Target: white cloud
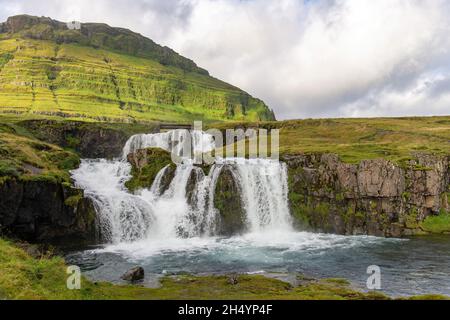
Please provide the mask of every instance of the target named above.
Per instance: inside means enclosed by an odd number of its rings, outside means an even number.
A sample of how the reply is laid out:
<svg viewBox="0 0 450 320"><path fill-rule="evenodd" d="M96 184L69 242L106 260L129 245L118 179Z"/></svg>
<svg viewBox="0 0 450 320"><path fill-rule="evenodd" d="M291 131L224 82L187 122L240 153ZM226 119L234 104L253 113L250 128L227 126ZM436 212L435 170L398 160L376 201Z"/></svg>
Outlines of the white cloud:
<svg viewBox="0 0 450 320"><path fill-rule="evenodd" d="M112 25L126 27L142 33L161 43L170 47L191 58L214 75L244 89L266 101L276 112L279 118L358 116L384 116L450 114L450 63L448 34L450 25L450 4L444 0L328 0L175 0L171 1L141 0L131 2L122 0L37 1L31 0L18 1L0 0L0 17L21 12L50 16L58 19L106 22Z"/></svg>

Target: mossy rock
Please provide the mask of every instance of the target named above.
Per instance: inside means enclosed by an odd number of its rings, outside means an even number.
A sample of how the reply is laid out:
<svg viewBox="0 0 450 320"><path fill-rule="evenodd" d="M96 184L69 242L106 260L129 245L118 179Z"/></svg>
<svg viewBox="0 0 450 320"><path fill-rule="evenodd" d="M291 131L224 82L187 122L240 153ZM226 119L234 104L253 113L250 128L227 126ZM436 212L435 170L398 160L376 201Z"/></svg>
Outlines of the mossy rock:
<svg viewBox="0 0 450 320"><path fill-rule="evenodd" d="M223 236L232 236L244 233L247 229L247 224L244 206L241 196L242 193L236 180L233 175L231 166L226 165L223 168L218 179L215 191L214 206L218 210L219 216L217 227L217 234Z"/></svg>
<svg viewBox="0 0 450 320"><path fill-rule="evenodd" d="M167 189L174 176L176 168L175 164L172 161L171 154L163 149L155 148L137 150L135 153L128 155L128 160L132 166L132 177L126 184L126 186L132 193L140 189L151 188L159 172L166 167L170 166L163 179L162 186L164 187L159 191L162 193Z"/></svg>

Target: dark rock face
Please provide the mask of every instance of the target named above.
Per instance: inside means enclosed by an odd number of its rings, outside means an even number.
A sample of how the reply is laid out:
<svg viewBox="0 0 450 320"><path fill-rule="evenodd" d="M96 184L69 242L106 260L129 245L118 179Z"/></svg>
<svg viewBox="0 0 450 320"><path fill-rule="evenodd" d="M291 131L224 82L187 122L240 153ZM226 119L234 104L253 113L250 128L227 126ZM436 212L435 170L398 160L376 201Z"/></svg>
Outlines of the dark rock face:
<svg viewBox="0 0 450 320"><path fill-rule="evenodd" d="M121 278L121 279L126 281L135 282L140 281L144 279L145 275L144 269L141 267L135 267L126 272Z"/></svg>
<svg viewBox="0 0 450 320"><path fill-rule="evenodd" d="M75 150L80 153L81 157L86 158L111 158L121 156L123 147L130 136L120 131L101 127L97 125L80 122L59 122L51 120L33 120L20 123L26 128L32 132L38 139L49 143L58 145L64 148L70 148Z"/></svg>
<svg viewBox="0 0 450 320"><path fill-rule="evenodd" d="M24 182L11 179L0 185L0 232L31 242L67 242L71 241L90 242L96 240L96 230L95 226L96 214L92 202L84 198L82 191L61 185L47 182Z"/></svg>
<svg viewBox="0 0 450 320"><path fill-rule="evenodd" d="M439 214L440 210L448 210L447 192L450 181L449 165L450 158L425 155L417 155L414 160L410 160L399 166L383 159L362 161L359 165L343 164L335 154L315 154L309 155L285 156L283 160L288 164L289 171L290 205L299 227L312 229L318 231L348 235L368 234L377 236L398 237L423 233L419 225L427 216Z"/></svg>
<svg viewBox="0 0 450 320"><path fill-rule="evenodd" d="M244 204L241 197L242 193L236 179L238 178L233 175L232 167L229 165L225 165L222 170L218 179L215 191L214 203L215 207L218 211L219 216L217 228L217 235L224 236L231 236L245 233L247 228L247 224Z"/></svg>

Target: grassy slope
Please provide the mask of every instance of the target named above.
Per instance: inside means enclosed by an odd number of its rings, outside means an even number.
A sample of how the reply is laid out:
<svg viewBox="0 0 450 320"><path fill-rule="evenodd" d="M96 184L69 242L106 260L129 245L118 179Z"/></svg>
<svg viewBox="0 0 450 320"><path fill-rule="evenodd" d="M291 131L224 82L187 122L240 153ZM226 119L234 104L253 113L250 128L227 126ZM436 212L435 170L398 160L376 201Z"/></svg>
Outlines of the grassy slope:
<svg viewBox="0 0 450 320"><path fill-rule="evenodd" d="M64 149L58 146L40 141L41 132L31 132L23 126L22 121L26 120L37 119L47 120L51 119L58 120L54 125L56 127L70 121L50 116L28 115L0 115L0 183L5 180L12 177L24 180L41 180L70 183L70 179L69 170L75 169L78 165L80 161L80 156L71 148ZM98 128L101 129L109 129L122 132L128 136L139 133L146 132L152 132L157 123L136 124L112 123L83 122L80 128L86 127L87 130Z"/></svg>
<svg viewBox="0 0 450 320"><path fill-rule="evenodd" d="M63 182L70 183L70 177L68 171L77 167L80 161L79 156L75 153L68 150L64 150L54 145L44 143L36 139L27 133L24 129L14 125L8 125L0 122L0 183L6 179L13 178L19 178L23 180L43 180L55 182Z"/></svg>
<svg viewBox="0 0 450 320"><path fill-rule="evenodd" d="M157 120L169 122L184 122L194 120L219 120L228 119L252 121L269 118L270 112L263 102L250 96L237 88L209 76L194 72L188 72L172 66L164 66L153 60L114 52L109 50L82 46L78 44L60 44L50 41L26 39L17 35L7 36L4 34L0 36L0 112L18 112L62 115L74 118L90 118L98 120L145 121Z"/></svg>
<svg viewBox="0 0 450 320"><path fill-rule="evenodd" d="M214 123L209 126L213 128L223 129L237 126L250 127L260 126L266 128L275 128L280 129L280 153L285 154L314 153L336 153L347 163L358 163L362 160L381 158L398 161L410 158L414 152L444 155L450 155L450 116L446 117L398 118L352 119L295 120L291 121L261 123L257 124L251 123Z"/></svg>

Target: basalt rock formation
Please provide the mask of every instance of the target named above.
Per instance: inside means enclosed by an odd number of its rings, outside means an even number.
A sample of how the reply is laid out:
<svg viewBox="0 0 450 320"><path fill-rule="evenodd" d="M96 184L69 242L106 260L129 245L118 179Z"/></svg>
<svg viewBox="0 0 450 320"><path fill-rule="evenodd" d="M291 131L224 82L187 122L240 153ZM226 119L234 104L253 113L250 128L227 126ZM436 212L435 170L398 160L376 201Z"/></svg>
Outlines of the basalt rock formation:
<svg viewBox="0 0 450 320"><path fill-rule="evenodd" d="M147 149L141 149L128 155L127 160L132 166L132 171L131 173L133 178L126 183L128 189L133 192L139 189L145 188L150 189L152 186L159 172L167 166L169 166L162 178L160 189L156 191L160 194L163 194L169 188L175 174L176 167L172 162L170 153L164 150L156 148L151 148Z"/></svg>
<svg viewBox="0 0 450 320"><path fill-rule="evenodd" d="M347 164L340 161L337 155L329 154L313 154L307 155L284 156L283 160L288 164L289 170L290 203L292 212L296 219L298 227L317 231L347 235L369 235L395 237L414 235L423 233L419 224L430 216L449 210L447 195L450 180L449 157L442 157L417 154L415 158L398 165L384 159L363 161L358 165Z"/></svg>
<svg viewBox="0 0 450 320"><path fill-rule="evenodd" d="M83 197L83 191L69 187L63 184L40 181L22 181L11 179L0 184L0 233L34 243L85 243L94 242L97 236L95 224L96 218L95 208L90 200Z"/></svg>
<svg viewBox="0 0 450 320"><path fill-rule="evenodd" d="M218 179L215 191L214 205L217 210L219 215L218 224L218 234L224 236L232 236L242 234L246 231L246 217L244 205L242 198L242 191L240 189L232 170L230 166L226 165L222 170Z"/></svg>

